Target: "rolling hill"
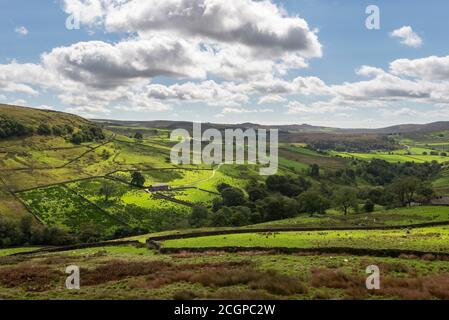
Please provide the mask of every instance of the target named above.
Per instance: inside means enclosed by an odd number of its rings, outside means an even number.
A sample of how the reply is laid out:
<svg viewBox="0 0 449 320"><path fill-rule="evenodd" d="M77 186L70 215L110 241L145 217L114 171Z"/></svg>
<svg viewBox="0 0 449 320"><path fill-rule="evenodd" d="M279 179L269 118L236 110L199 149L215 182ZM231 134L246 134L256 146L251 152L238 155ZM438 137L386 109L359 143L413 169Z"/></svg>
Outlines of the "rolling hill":
<svg viewBox="0 0 449 320"><path fill-rule="evenodd" d="M41 124L56 125L70 125L74 127L79 127L85 125L92 123L90 121L78 116L62 112L50 110L44 110L32 108L17 106L10 105L0 104L0 117L12 119L16 120L24 125L36 128Z"/></svg>
<svg viewBox="0 0 449 320"><path fill-rule="evenodd" d="M239 128L246 129L250 128L259 129L267 129L271 128L286 132L303 133L330 133L353 134L383 134L406 133L414 133L418 132L423 133L449 130L449 120L425 124L404 124L375 129L357 128L348 129L319 126L315 126L306 124L276 125L262 125L254 123L229 124L213 123L202 123L203 129L212 128L223 129L227 128L232 129ZM192 122L186 121L155 120L153 121L124 121L116 120L94 119L92 120L106 125L142 127L164 129L173 129L177 128L192 129Z"/></svg>

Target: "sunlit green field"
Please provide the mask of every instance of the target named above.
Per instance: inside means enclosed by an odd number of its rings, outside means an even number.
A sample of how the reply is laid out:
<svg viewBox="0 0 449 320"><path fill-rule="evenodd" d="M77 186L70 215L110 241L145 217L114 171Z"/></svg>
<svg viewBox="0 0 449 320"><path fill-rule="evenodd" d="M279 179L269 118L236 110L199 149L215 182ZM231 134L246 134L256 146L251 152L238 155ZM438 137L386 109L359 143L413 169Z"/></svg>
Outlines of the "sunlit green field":
<svg viewBox="0 0 449 320"><path fill-rule="evenodd" d="M257 233L234 234L214 236L206 236L202 237L163 241L162 244L168 248L193 248L216 247L256 247L305 248L342 247L356 248L379 249L403 249L433 252L449 252L449 227L434 227L406 230L393 230L389 231L379 230L345 231L325 231L301 232Z"/></svg>
<svg viewBox="0 0 449 320"><path fill-rule="evenodd" d="M449 162L449 157L429 155L415 154L417 155L398 154L376 153L361 153L337 152L333 151L331 154L342 157L347 158L354 158L362 160L381 159L390 162L412 162L421 163L435 161L439 163Z"/></svg>
<svg viewBox="0 0 449 320"><path fill-rule="evenodd" d="M19 253L29 252L34 251L40 249L40 247L20 247L18 248L12 248L4 249L0 249L0 257L6 256Z"/></svg>
<svg viewBox="0 0 449 320"><path fill-rule="evenodd" d="M449 207L443 206L417 206L408 208L399 208L387 210L378 210L372 213L364 213L345 215L335 210L329 210L325 215L311 216L304 214L298 216L294 218L268 222L256 225L254 226L267 227L347 227L380 226L410 225L414 224L449 221Z"/></svg>
<svg viewBox="0 0 449 320"><path fill-rule="evenodd" d="M79 232L90 225L94 226L100 230L105 234L112 234L115 229L123 225L121 222L115 219L77 194L60 185L46 188L33 190L20 193L20 196L37 217L47 225L52 226L57 226L67 228L75 232Z"/></svg>

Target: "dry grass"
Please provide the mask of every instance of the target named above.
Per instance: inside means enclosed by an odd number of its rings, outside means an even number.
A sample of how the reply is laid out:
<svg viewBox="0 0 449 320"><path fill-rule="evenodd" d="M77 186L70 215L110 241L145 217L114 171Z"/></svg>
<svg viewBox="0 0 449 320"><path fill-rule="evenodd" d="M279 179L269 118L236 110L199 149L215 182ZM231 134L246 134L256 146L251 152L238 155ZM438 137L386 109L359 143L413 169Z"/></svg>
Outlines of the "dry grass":
<svg viewBox="0 0 449 320"><path fill-rule="evenodd" d="M114 261L111 261L92 270L83 270L81 271L83 275L82 282L83 285L95 285L105 283L111 281L118 281L130 277L134 277L157 273L171 267L172 265L168 263L160 261L140 262L129 262L118 260Z"/></svg>
<svg viewBox="0 0 449 320"><path fill-rule="evenodd" d="M196 283L215 289L240 285L245 285L253 292L267 292L273 295L279 295L286 296L305 293L307 291L305 287L298 278L281 274L275 271L262 271L249 266L247 262L231 262L229 263L203 264L171 265L166 265L166 267L158 270L158 272L153 274L147 274L145 278L133 279L131 285L137 288L152 289L159 288L166 285L179 282ZM179 292L178 299L193 294L184 292Z"/></svg>
<svg viewBox="0 0 449 320"><path fill-rule="evenodd" d="M25 291L35 292L39 292L48 290L54 287L54 284L62 279L63 272L44 266L40 266L22 265L24 266L7 267L0 270L0 283L4 286L9 288L20 287L25 287Z"/></svg>
<svg viewBox="0 0 449 320"><path fill-rule="evenodd" d="M414 277L400 278L388 276L381 277L381 290L367 290L365 286L365 278L359 275L349 274L339 270L334 270L326 268L316 268L312 270L310 284L314 287L318 288L323 287L337 289L343 289L345 293L349 298L356 299L361 299L369 297L371 295L386 298L396 298L410 300L449 299L449 274L445 273L420 277ZM385 264L383 268L390 268L390 271L404 272L407 268L399 264Z"/></svg>

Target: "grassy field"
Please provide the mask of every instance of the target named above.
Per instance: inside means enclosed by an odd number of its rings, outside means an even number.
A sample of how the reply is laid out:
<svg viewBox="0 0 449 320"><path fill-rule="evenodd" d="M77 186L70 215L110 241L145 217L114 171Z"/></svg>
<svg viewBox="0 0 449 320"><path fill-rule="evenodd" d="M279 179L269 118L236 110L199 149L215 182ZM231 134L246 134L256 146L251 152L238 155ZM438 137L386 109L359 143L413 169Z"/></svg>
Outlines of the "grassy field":
<svg viewBox="0 0 449 320"><path fill-rule="evenodd" d="M328 210L327 214L318 216L300 215L297 217L283 220L273 221L255 225L257 227L347 227L387 226L407 225L446 221L449 221L449 207L443 206L418 206L407 208L399 208L387 210L378 210L372 213L365 213L344 215L340 212L333 210Z"/></svg>
<svg viewBox="0 0 449 320"><path fill-rule="evenodd" d="M163 246L169 248L186 248L243 247L314 248L337 247L374 249L400 249L415 250L429 252L449 252L449 227L430 227L418 229L385 231L381 230L341 231L290 232L268 233L254 233L222 235L162 241Z"/></svg>
<svg viewBox="0 0 449 320"><path fill-rule="evenodd" d="M323 168L330 170L334 170L344 168L347 162L343 158L339 158L331 156L325 156L304 148L298 147L286 146L288 147L281 147L279 151L279 155L281 159L284 158L291 161L304 165L309 166L313 164L316 164Z"/></svg>
<svg viewBox="0 0 449 320"><path fill-rule="evenodd" d="M20 247L18 248L12 248L4 249L0 249L0 257L8 256L11 255L19 253L29 252L41 249L41 247Z"/></svg>
<svg viewBox="0 0 449 320"><path fill-rule="evenodd" d="M19 194L20 196L37 217L47 225L63 227L76 233L81 232L84 228L94 227L100 230L105 234L110 235L119 227L124 225L119 221L102 210L86 200L79 195L62 186L56 186L28 191Z"/></svg>
<svg viewBox="0 0 449 320"><path fill-rule="evenodd" d="M330 153L338 157L348 158L353 158L362 160L381 159L390 162L412 162L421 163L435 161L439 163L449 162L449 157L438 156L430 155L425 155L419 154L413 155L390 153L392 154L384 153L358 153L340 152L336 152L334 151Z"/></svg>

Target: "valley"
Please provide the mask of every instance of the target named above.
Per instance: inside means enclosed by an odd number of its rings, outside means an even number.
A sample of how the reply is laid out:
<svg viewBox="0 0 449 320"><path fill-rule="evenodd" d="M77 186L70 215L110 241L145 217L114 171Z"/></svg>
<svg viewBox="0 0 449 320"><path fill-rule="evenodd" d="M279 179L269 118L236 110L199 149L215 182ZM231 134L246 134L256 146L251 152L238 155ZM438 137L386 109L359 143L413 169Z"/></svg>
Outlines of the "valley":
<svg viewBox="0 0 449 320"><path fill-rule="evenodd" d="M18 299L60 298L75 299L282 299L401 298L448 299L449 247L449 207L443 203L449 195L449 125L423 125L421 130L409 127L366 131L304 126L279 126L279 170L274 176L259 175L260 165L240 164L209 165L205 164L172 165L169 152L175 143L169 139L171 130L177 127L189 130L189 123L88 120L67 114L5 105L0 105L0 119L15 130L4 130L0 145L0 297ZM384 279L382 291L371 292L364 288L365 267L371 264L379 265ZM69 264L81 265L81 290L76 293L64 289L64 269ZM242 124L241 128L262 128L253 124ZM225 125L214 125L219 130L224 130Z"/></svg>

